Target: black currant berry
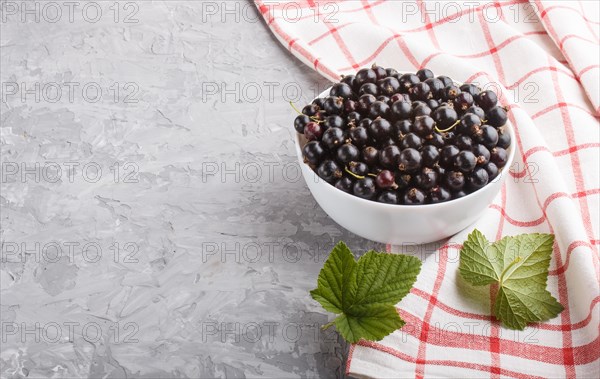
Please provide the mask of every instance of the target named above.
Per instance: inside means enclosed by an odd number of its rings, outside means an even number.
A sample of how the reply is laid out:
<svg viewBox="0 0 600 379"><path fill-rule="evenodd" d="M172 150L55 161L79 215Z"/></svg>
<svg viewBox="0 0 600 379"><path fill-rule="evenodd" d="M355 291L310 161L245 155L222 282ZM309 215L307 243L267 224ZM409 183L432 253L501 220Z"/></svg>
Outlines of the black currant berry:
<svg viewBox="0 0 600 379"><path fill-rule="evenodd" d="M381 147L384 148L391 145L396 145L396 141L394 138L390 137L383 140L384 141L380 143Z"/></svg>
<svg viewBox="0 0 600 379"><path fill-rule="evenodd" d="M473 142L471 137L464 135L458 135L455 142L457 147L461 150L471 150L473 146Z"/></svg>
<svg viewBox="0 0 600 379"><path fill-rule="evenodd" d="M490 160L491 155L490 151L483 145L481 144L477 144L473 146L472 151L475 156L476 156L477 160L477 164L481 166L487 164Z"/></svg>
<svg viewBox="0 0 600 379"><path fill-rule="evenodd" d="M453 80L446 76L438 76L437 79L441 81L443 83L444 87L444 88L453 84Z"/></svg>
<svg viewBox="0 0 600 379"><path fill-rule="evenodd" d="M489 181L491 181L498 176L499 170L498 166L494 163L493 162L489 162L488 164L484 166L484 167L487 172L489 177Z"/></svg>
<svg viewBox="0 0 600 379"><path fill-rule="evenodd" d="M453 101L455 109L462 114L463 113L470 107L472 106L474 101L473 97L470 93L466 92L461 92Z"/></svg>
<svg viewBox="0 0 600 379"><path fill-rule="evenodd" d="M396 93L390 97L390 103L393 104L394 102L404 100L404 96L405 94ZM408 102L410 102L409 100Z"/></svg>
<svg viewBox="0 0 600 379"><path fill-rule="evenodd" d="M460 151L456 146L452 145L446 145L441 149L440 154L439 165L445 168L449 168L453 167L455 157Z"/></svg>
<svg viewBox="0 0 600 379"><path fill-rule="evenodd" d="M451 199L451 195L449 191L445 188L441 186L437 186L433 188L429 191L428 197L428 201L433 204L439 203L447 201Z"/></svg>
<svg viewBox="0 0 600 379"><path fill-rule="evenodd" d="M379 90L377 85L373 83L364 83L360 88L358 94L360 96L367 94L369 94L374 96L378 96L379 94Z"/></svg>
<svg viewBox="0 0 600 379"><path fill-rule="evenodd" d="M428 167L424 167L421 171L415 178L415 185L423 190L428 190L432 188L437 184L438 180L438 173L433 169Z"/></svg>
<svg viewBox="0 0 600 379"><path fill-rule="evenodd" d="M341 97L334 97L330 96L325 98L324 103L323 109L330 115L338 115L343 113L344 109L344 99Z"/></svg>
<svg viewBox="0 0 600 379"><path fill-rule="evenodd" d="M439 158L439 152L438 148L432 145L425 145L422 150L421 153L423 161L423 165L427 166L428 167L432 167L438 162Z"/></svg>
<svg viewBox="0 0 600 379"><path fill-rule="evenodd" d="M498 132L499 138L496 146L499 147L506 149L510 146L511 140L511 138L508 130L504 127L500 127L499 129L498 127Z"/></svg>
<svg viewBox="0 0 600 379"><path fill-rule="evenodd" d="M377 75L374 70L367 68L365 68L358 71L355 76L355 84L359 89L363 84L368 83L376 83L377 79Z"/></svg>
<svg viewBox="0 0 600 379"><path fill-rule="evenodd" d="M381 203L392 204L399 204L399 199L397 194L396 191L392 191L388 190L389 191L382 191L378 197L377 196L377 201Z"/></svg>
<svg viewBox="0 0 600 379"><path fill-rule="evenodd" d="M391 169L395 167L399 159L401 152L397 145L389 145L380 151L379 156L379 162L381 166Z"/></svg>
<svg viewBox="0 0 600 379"><path fill-rule="evenodd" d="M341 80L339 81L342 83L349 85L353 90L355 86L355 75L343 75Z"/></svg>
<svg viewBox="0 0 600 379"><path fill-rule="evenodd" d="M481 92L477 95L475 99L478 106L482 108L484 110L488 110L495 106L497 103L498 98L497 97L496 93L490 90L486 90Z"/></svg>
<svg viewBox="0 0 600 379"><path fill-rule="evenodd" d="M445 146L445 142L443 137L440 133L436 132L433 133L425 137L425 142L434 146L438 148L439 149L443 148Z"/></svg>
<svg viewBox="0 0 600 379"><path fill-rule="evenodd" d="M373 178L369 176L362 179L356 180L353 187L353 194L361 198L367 199L371 199L375 196L376 192L376 187L375 182Z"/></svg>
<svg viewBox="0 0 600 379"><path fill-rule="evenodd" d="M506 124L508 118L506 110L498 105L487 110L486 115L487 124L496 127L500 127Z"/></svg>
<svg viewBox="0 0 600 379"><path fill-rule="evenodd" d="M457 113L452 107L446 106L440 106L434 111L432 115L433 119L436 123L438 128L442 130L446 129L453 125L457 121L458 117Z"/></svg>
<svg viewBox="0 0 600 379"><path fill-rule="evenodd" d="M362 113L364 114L368 113L370 107L373 103L377 101L376 97L372 95L368 94L367 94L360 96L360 97L357 104L357 110Z"/></svg>
<svg viewBox="0 0 600 379"><path fill-rule="evenodd" d="M346 117L346 121L349 126L354 126L358 124L358 122L362 119L362 115L361 117L360 113L353 111L355 112L349 112Z"/></svg>
<svg viewBox="0 0 600 379"><path fill-rule="evenodd" d="M352 193L354 182L351 178L347 177L343 177L335 183L335 187L347 193Z"/></svg>
<svg viewBox="0 0 600 379"><path fill-rule="evenodd" d="M463 190L461 190L453 193L452 196L453 199L457 199L463 197L467 195L467 192Z"/></svg>
<svg viewBox="0 0 600 379"><path fill-rule="evenodd" d="M326 154L326 151L323 145L320 141L310 141L304 146L303 151L303 156L305 160L314 165L318 165L322 161Z"/></svg>
<svg viewBox="0 0 600 379"><path fill-rule="evenodd" d="M347 166L349 171L353 174L357 176L366 176L369 172L369 168L367 164L363 162L359 162L351 161L353 162L349 162Z"/></svg>
<svg viewBox="0 0 600 379"><path fill-rule="evenodd" d="M324 98L317 98L313 100L312 104L316 105L320 109L322 110L324 106Z"/></svg>
<svg viewBox="0 0 600 379"><path fill-rule="evenodd" d="M472 113L479 117L481 119L485 119L485 111L481 108L479 106L473 105L466 110L465 113Z"/></svg>
<svg viewBox="0 0 600 379"><path fill-rule="evenodd" d="M451 131L441 133L441 134L443 138L445 146L446 145L454 145L456 144L456 140L457 134L455 131L451 130Z"/></svg>
<svg viewBox="0 0 600 379"><path fill-rule="evenodd" d="M412 183L413 179L412 180L412 175L405 173L398 173L396 176L396 183L399 189L401 190L407 188Z"/></svg>
<svg viewBox="0 0 600 379"><path fill-rule="evenodd" d="M409 89L409 93L414 99L415 100L421 100L423 101L428 99L431 95L431 90L428 84L424 82L421 82L414 85Z"/></svg>
<svg viewBox="0 0 600 379"><path fill-rule="evenodd" d="M391 171L387 170L383 170L377 175L376 179L376 183L379 188L383 189L387 189L392 188L397 186L395 182L395 177L393 173Z"/></svg>
<svg viewBox="0 0 600 379"><path fill-rule="evenodd" d="M467 186L470 191L474 191L478 190L482 188L487 184L489 180L489 176L486 170L482 167L476 167L473 171L467 178Z"/></svg>
<svg viewBox="0 0 600 379"><path fill-rule="evenodd" d="M302 113L310 117L316 115L320 109L316 104L308 104L310 105L306 105L302 110Z"/></svg>
<svg viewBox="0 0 600 379"><path fill-rule="evenodd" d="M329 114L324 110L319 110L315 116L311 117L312 120L317 121L323 121Z"/></svg>
<svg viewBox="0 0 600 379"><path fill-rule="evenodd" d="M348 135L350 139L353 144L360 148L366 145L369 141L369 136L366 128L360 126L358 127L354 127L349 130ZM325 141L325 136L323 136L323 141Z"/></svg>
<svg viewBox="0 0 600 379"><path fill-rule="evenodd" d="M304 135L306 139L310 141L314 140L318 140L322 137L324 130L323 126L319 123L314 122L310 122L305 126L304 131Z"/></svg>
<svg viewBox="0 0 600 379"><path fill-rule="evenodd" d="M399 77L399 81L401 86L401 92L407 93L410 88L414 85L420 82L420 80L417 76L413 74L407 73Z"/></svg>
<svg viewBox="0 0 600 379"><path fill-rule="evenodd" d="M387 73L386 69L382 67L375 64L373 64L371 68L375 73L377 78L377 80L381 80L387 77Z"/></svg>
<svg viewBox="0 0 600 379"><path fill-rule="evenodd" d="M394 120L401 120L410 118L411 112L411 103L400 100L393 103L390 109L390 117Z"/></svg>
<svg viewBox="0 0 600 379"><path fill-rule="evenodd" d="M337 83L332 86L332 87L330 91L330 96L335 97L349 98L353 96L353 92L351 86L345 83Z"/></svg>
<svg viewBox="0 0 600 379"><path fill-rule="evenodd" d="M446 87L445 86L444 92L442 96L442 100L446 101L450 101L455 99L461 92L459 88L456 85L452 84Z"/></svg>
<svg viewBox="0 0 600 379"><path fill-rule="evenodd" d="M411 132L412 126L411 122L408 120L399 120L401 121L396 121L393 125L394 133L397 134L401 134L403 135L408 133Z"/></svg>
<svg viewBox="0 0 600 379"><path fill-rule="evenodd" d="M483 125L481 128L481 133L480 142L484 145L489 148L492 148L496 146L498 141L499 137L497 130L492 126L488 125Z"/></svg>
<svg viewBox="0 0 600 379"><path fill-rule="evenodd" d="M322 125L324 128L326 130L330 128L344 128L346 125L344 120L341 116L337 115L330 115L332 116L327 116L323 121Z"/></svg>
<svg viewBox="0 0 600 379"><path fill-rule="evenodd" d="M470 83L467 83L460 86L460 89L462 92L469 93L473 98L479 94L481 90L480 89L480 88L475 85Z"/></svg>
<svg viewBox="0 0 600 379"><path fill-rule="evenodd" d="M337 127L331 127L324 132L321 140L326 147L331 151L333 151L338 147L344 142L344 132L341 128ZM357 128L352 128L355 129Z"/></svg>
<svg viewBox="0 0 600 379"><path fill-rule="evenodd" d="M361 151L362 160L369 165L369 166L374 167L379 163L379 151L375 148L371 146L366 146L368 147L363 148L362 153Z"/></svg>
<svg viewBox="0 0 600 379"><path fill-rule="evenodd" d="M459 171L451 171L446 173L444 180L445 185L449 188L454 191L458 191L462 189L464 187L465 183L465 177L463 173Z"/></svg>
<svg viewBox="0 0 600 379"><path fill-rule="evenodd" d="M358 124L358 126L360 126L368 129L369 126L372 122L372 120L368 118L362 118Z"/></svg>
<svg viewBox="0 0 600 379"><path fill-rule="evenodd" d="M420 205L425 203L426 198L424 193L420 190L416 188L411 188L407 190L406 190L402 199L402 203L408 205Z"/></svg>
<svg viewBox="0 0 600 379"><path fill-rule="evenodd" d="M506 164L508 159L508 155L507 151L503 148L499 147L496 147L490 150L491 155L490 160L494 163L500 168L504 167Z"/></svg>
<svg viewBox="0 0 600 379"><path fill-rule="evenodd" d="M434 78L434 75L432 71L426 68L424 68L419 70L418 70L416 74L422 82L427 81L425 80L430 79Z"/></svg>
<svg viewBox="0 0 600 379"><path fill-rule="evenodd" d="M414 133L409 133L405 135L404 135L401 140L399 146L402 149L412 148L418 150L422 147L422 142L421 138Z"/></svg>
<svg viewBox="0 0 600 379"><path fill-rule="evenodd" d="M368 115L371 119L375 119L379 117L386 118L389 116L390 107L384 102L380 101L376 101L370 106Z"/></svg>
<svg viewBox="0 0 600 379"><path fill-rule="evenodd" d="M303 135L305 127L310 121L310 120L309 116L303 114L296 117L294 121L294 127L297 132Z"/></svg>
<svg viewBox="0 0 600 379"><path fill-rule="evenodd" d="M396 69L392 68L386 68L386 75L388 76L392 76L396 77L398 75L398 71Z"/></svg>
<svg viewBox="0 0 600 379"><path fill-rule="evenodd" d="M418 135L424 137L431 134L434 130L435 122L433 118L429 116L417 116L414 120L412 127L412 131Z"/></svg>
<svg viewBox="0 0 600 379"><path fill-rule="evenodd" d="M440 79L436 78L430 78L425 81L429 86L432 94L434 98L439 99L443 96L444 89L446 86Z"/></svg>
<svg viewBox="0 0 600 379"><path fill-rule="evenodd" d="M464 150L457 154L454 160L455 160L455 167L460 171L464 173L468 173L472 171L476 166L477 162L476 157L472 152L467 150Z"/></svg>
<svg viewBox="0 0 600 379"><path fill-rule="evenodd" d="M337 149L336 154L337 161L345 165L352 161L358 161L360 156L360 152L358 148L354 145L350 143L344 143Z"/></svg>
<svg viewBox="0 0 600 379"><path fill-rule="evenodd" d="M418 102L413 102L412 107L411 116L414 118L422 116L429 116L432 112L431 108L428 107L425 102L420 101Z"/></svg>
<svg viewBox="0 0 600 379"><path fill-rule="evenodd" d="M387 96L392 96L397 93L400 89L400 84L398 80L394 77L386 77L386 78L379 80L377 84L380 94Z"/></svg>
<svg viewBox="0 0 600 379"><path fill-rule="evenodd" d="M428 99L425 102L428 107L433 110L437 109L440 105L440 103L436 100L432 98Z"/></svg>
<svg viewBox="0 0 600 379"><path fill-rule="evenodd" d="M349 113L356 112L357 110L357 103L355 100L351 99L345 99L344 104L344 109L345 113Z"/></svg>
<svg viewBox="0 0 600 379"><path fill-rule="evenodd" d="M339 179L343 176L343 172L339 165L335 162L331 160L325 160L318 166L317 173L320 177L329 183L333 183Z"/></svg>
<svg viewBox="0 0 600 379"><path fill-rule="evenodd" d="M422 163L422 159L421 155L417 149L411 148L407 148L402 150L398 158L398 170L408 172L413 172L417 170L421 167Z"/></svg>
<svg viewBox="0 0 600 379"><path fill-rule="evenodd" d="M369 126L368 130L371 137L380 142L381 142L392 136L392 125L385 118L377 117Z"/></svg>

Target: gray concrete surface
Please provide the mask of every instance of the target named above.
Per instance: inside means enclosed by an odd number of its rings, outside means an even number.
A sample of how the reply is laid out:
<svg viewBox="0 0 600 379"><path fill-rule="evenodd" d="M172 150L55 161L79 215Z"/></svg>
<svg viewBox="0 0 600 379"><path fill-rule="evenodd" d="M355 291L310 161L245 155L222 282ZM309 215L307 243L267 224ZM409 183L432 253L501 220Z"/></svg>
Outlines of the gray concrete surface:
<svg viewBox="0 0 600 379"><path fill-rule="evenodd" d="M3 1L1 31L1 140L2 144L1 223L2 260L0 264L2 342L0 368L2 378L146 378L341 377L347 349L334 332L321 332L319 328L329 317L308 294L332 245L342 238L357 252L383 247L350 234L329 219L314 201L299 174L293 146L293 113L286 101L306 102L328 83L297 60L276 42L250 2L162 1L67 3L29 2L25 13L22 2Z"/></svg>

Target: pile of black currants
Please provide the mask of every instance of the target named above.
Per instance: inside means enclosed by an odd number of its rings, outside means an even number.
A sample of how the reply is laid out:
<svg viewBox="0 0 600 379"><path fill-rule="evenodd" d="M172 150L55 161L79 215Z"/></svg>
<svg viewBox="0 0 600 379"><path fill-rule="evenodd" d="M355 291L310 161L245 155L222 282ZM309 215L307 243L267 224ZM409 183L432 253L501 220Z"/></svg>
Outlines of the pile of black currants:
<svg viewBox="0 0 600 379"><path fill-rule="evenodd" d="M457 85L447 76L434 76L431 70L424 68L413 74L402 74L393 69L375 65L360 70L354 75L345 76L331 88L329 96L316 99L304 108L294 122L295 130L303 135L307 141L302 150L305 162L323 179L341 190L359 197L384 203L412 205L439 203L462 197L482 188L495 178L508 161L507 150L512 140L506 126L507 110L497 104L497 94L489 90L483 91L474 84Z"/></svg>

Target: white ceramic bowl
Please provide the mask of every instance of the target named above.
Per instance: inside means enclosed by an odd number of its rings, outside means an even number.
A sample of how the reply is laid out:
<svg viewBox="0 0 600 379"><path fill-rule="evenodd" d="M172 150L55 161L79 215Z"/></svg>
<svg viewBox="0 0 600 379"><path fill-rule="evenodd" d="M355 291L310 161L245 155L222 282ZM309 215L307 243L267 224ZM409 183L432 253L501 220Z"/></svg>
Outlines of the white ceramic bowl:
<svg viewBox="0 0 600 379"><path fill-rule="evenodd" d="M481 189L458 199L436 204L418 205L400 205L386 204L363 199L339 190L319 177L308 165L303 162L302 148L306 142L302 134L296 134L296 149L303 176L313 196L322 209L337 223L348 230L362 237L382 243L401 244L416 244L434 242L453 235L474 223L483 213L500 191L514 159L515 151L514 145L516 141L513 128L509 121L506 126L510 133L511 145L508 150L509 160L494 180ZM319 96L327 96L329 89Z"/></svg>

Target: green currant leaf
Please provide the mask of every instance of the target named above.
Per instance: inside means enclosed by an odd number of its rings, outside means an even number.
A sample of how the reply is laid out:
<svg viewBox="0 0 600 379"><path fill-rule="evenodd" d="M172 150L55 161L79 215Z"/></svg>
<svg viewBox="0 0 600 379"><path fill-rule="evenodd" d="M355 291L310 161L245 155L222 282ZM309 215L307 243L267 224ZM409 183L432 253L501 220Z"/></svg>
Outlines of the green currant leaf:
<svg viewBox="0 0 600 379"><path fill-rule="evenodd" d="M379 341L389 334L403 326L404 322L399 315L395 307L390 305L377 304L368 306L360 306L355 309L355 314L351 315L343 314L337 317L334 322L338 331L347 342L355 343L362 339L373 341Z"/></svg>
<svg viewBox="0 0 600 379"><path fill-rule="evenodd" d="M343 307L344 301L348 302L347 298L351 296L349 288L354 286L356 276L355 272L357 264L352 253L345 243L341 242L334 247L319 274L318 281L318 287L310 292L312 297L320 303L328 311L338 314L343 312Z"/></svg>
<svg viewBox="0 0 600 379"><path fill-rule="evenodd" d="M463 245L460 254L459 272L464 279L471 284L477 286L498 283L499 287L494 306L494 314L507 328L523 330L528 323L544 321L557 316L564 308L546 289L549 265L551 258L554 236L550 234L525 234L504 238L492 244L478 230L474 230Z"/></svg>
<svg viewBox="0 0 600 379"><path fill-rule="evenodd" d="M409 256L374 252L370 251L361 257L357 263L348 247L341 241L331 252L319 275L317 288L311 291L311 296L327 310L336 314L340 314L333 323L340 334L349 342L354 343L362 338L376 342L401 327L404 323L398 314L395 306L411 289L420 271L421 263L419 259Z"/></svg>

